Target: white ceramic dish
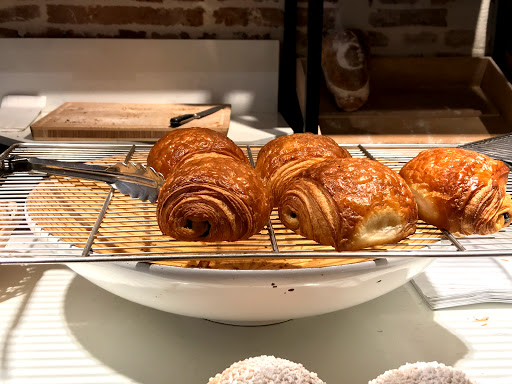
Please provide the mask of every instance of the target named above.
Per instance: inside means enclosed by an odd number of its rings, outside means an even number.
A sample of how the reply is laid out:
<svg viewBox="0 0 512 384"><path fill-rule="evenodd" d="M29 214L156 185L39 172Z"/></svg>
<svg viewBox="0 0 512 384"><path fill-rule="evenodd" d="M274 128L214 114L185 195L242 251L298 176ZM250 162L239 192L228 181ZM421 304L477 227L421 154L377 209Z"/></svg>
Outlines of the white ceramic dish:
<svg viewBox="0 0 512 384"><path fill-rule="evenodd" d="M356 264L328 267L281 270L266 270L250 271L195 269L129 262L123 263L75 263L69 266L76 272L97 285L116 295L140 304L181 315L203 318L230 324L253 325L273 323L331 312L346 308L368 301L386 293L402 285L421 272L430 264L431 259L418 258L369 261Z"/></svg>
<svg viewBox="0 0 512 384"><path fill-rule="evenodd" d="M177 267L140 262L98 262L68 263L70 268L99 287L128 300L150 307L176 314L207 319L228 324L255 325L275 323L297 318L323 314L347 308L376 298L404 284L425 269L434 260L430 258L397 258L393 259L379 259L352 264L317 268L270 270L226 270ZM36 239L60 256L80 256L82 250L53 236L38 226L27 213L26 222L36 235Z"/></svg>

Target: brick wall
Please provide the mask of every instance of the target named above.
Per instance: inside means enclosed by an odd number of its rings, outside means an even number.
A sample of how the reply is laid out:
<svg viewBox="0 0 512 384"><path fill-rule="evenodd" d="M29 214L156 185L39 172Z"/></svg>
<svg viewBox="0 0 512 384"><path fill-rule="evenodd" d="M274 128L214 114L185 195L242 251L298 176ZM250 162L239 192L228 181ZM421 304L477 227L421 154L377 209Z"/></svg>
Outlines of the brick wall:
<svg viewBox="0 0 512 384"><path fill-rule="evenodd" d="M0 37L76 37L113 38L248 39L283 39L284 0L24 0L1 0L0 5ZM331 31L341 25L362 30L367 37L372 53L376 55L483 55L489 39L486 29L489 5L495 0L325 0L324 10L324 30ZM297 0L297 56L304 56L307 48L307 0Z"/></svg>

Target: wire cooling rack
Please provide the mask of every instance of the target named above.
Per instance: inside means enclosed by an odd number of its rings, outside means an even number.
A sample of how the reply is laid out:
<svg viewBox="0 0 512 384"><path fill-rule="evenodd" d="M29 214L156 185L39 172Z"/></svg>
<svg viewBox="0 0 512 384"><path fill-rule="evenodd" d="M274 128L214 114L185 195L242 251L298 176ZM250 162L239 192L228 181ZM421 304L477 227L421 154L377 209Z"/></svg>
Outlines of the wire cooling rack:
<svg viewBox="0 0 512 384"><path fill-rule="evenodd" d="M0 179L0 264L21 263L68 263L73 262L138 261L244 258L280 259L327 258L455 257L501 256L512 253L512 230L506 229L492 235L460 238L419 221L416 233L396 244L389 244L348 252L337 252L332 248L304 238L285 228L274 211L266 228L246 241L215 243L181 242L160 233L156 220L155 204L144 202L122 195L108 185L96 182L30 172L3 175ZM151 145L101 144L53 144L25 143L12 146L2 156L12 155L107 165L122 161L145 162ZM431 145L343 145L355 157L376 159L397 172L409 160ZM260 147L256 146L241 147L254 165ZM511 194L512 188L509 182L507 189Z"/></svg>

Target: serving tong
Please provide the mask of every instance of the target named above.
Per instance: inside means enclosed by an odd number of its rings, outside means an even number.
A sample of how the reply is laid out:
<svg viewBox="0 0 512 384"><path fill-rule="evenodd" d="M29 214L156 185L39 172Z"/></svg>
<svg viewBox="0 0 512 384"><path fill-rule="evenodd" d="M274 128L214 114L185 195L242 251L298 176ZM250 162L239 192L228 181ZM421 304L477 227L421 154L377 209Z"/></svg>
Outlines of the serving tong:
<svg viewBox="0 0 512 384"><path fill-rule="evenodd" d="M1 162L0 176L10 173L35 171L49 174L69 177L73 177L95 181L104 182L110 185L121 193L144 201L156 202L159 191L164 181L163 175L151 168L139 163L129 162L119 162L109 167L76 162L71 162L43 159L35 157L31 157L25 158L13 155L9 155Z"/></svg>

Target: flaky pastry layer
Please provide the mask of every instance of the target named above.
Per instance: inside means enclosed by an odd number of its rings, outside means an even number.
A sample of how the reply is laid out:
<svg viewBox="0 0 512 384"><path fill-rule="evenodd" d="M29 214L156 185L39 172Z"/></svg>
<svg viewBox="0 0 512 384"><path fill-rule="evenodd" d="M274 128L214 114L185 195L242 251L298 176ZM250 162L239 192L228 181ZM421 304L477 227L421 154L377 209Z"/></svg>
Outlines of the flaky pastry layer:
<svg viewBox="0 0 512 384"><path fill-rule="evenodd" d="M299 173L312 165L328 159L346 158L351 156L347 150L341 147L331 138L326 136L316 135L309 133L298 133L292 135L279 137L267 143L259 152L255 169L269 189L273 199L273 205L277 206L281 196L286 189L291 179Z"/></svg>
<svg viewBox="0 0 512 384"><path fill-rule="evenodd" d="M512 214L512 202L510 197L506 192L506 186L509 170L507 166L502 162L476 152L459 148L433 148L422 152L403 166L400 173L411 189L417 202L419 211L419 217L426 222L461 236L476 234L484 235L494 233L509 225Z"/></svg>
<svg viewBox="0 0 512 384"><path fill-rule="evenodd" d="M417 217L417 208L411 192L406 184L398 174L379 162L367 159L345 158L347 159L327 160L312 166L291 180L288 189L284 192L279 209L279 217L286 227L307 238L312 239L320 243L333 246L337 251L348 250L356 250L377 245L397 242L415 232Z"/></svg>
<svg viewBox="0 0 512 384"><path fill-rule="evenodd" d="M178 128L171 131L156 142L150 151L147 160L147 165L161 173L166 177L171 173L179 162L189 156L201 153L215 153L231 157L245 163L249 164L248 158L244 154L240 148L230 139L224 135L216 131L205 128Z"/></svg>

